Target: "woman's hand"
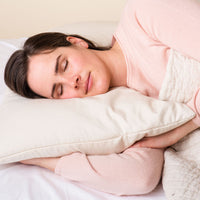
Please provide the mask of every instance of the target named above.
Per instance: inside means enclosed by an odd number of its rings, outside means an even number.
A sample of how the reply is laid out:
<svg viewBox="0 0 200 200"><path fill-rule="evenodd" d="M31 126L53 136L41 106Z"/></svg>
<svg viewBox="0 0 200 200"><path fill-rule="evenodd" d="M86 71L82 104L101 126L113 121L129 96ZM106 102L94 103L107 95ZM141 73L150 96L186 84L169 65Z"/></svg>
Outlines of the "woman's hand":
<svg viewBox="0 0 200 200"><path fill-rule="evenodd" d="M61 158L35 158L31 159L22 161L19 162L21 163L29 165L33 165L42 167L50 170L54 172L55 170L56 164L57 166L58 160Z"/></svg>
<svg viewBox="0 0 200 200"><path fill-rule="evenodd" d="M137 142L132 146L136 147L141 147L158 148L165 148L174 144L180 140L182 138L191 132L198 128L198 126L192 121L190 121L185 124L177 128L163 134L157 136L151 137L146 137L141 140Z"/></svg>

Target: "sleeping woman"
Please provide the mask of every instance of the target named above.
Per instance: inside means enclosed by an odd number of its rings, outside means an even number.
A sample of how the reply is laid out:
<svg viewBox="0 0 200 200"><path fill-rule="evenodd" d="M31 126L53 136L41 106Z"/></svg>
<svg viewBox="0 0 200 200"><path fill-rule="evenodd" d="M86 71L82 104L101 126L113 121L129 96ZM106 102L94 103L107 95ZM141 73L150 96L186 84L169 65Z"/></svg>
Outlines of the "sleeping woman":
<svg viewBox="0 0 200 200"><path fill-rule="evenodd" d="M200 47L199 43L200 25L199 21L200 17L200 4L194 0L129 0L125 7L118 26L114 34L111 47L98 47L90 41L78 35L66 35L62 33L43 33L30 37L25 43L23 49L16 51L10 58L6 66L5 73L5 82L13 91L23 96L30 98L42 98L57 99L80 98L106 93L111 87L125 86L131 88L151 97L158 98L165 78L170 57L174 50L185 57L200 61ZM77 181L85 184L98 190L118 195L135 195L148 193L154 189L159 182L162 173L164 148L169 146L175 143L188 134L199 127L200 123L200 104L198 88L192 89L192 96L184 101L196 114L195 118L183 125L173 130L159 136L144 139L135 144L119 154L99 155L86 155L78 152L67 155L60 158L40 158L22 161L25 164L37 165L53 171L59 175L63 176L70 180Z"/></svg>

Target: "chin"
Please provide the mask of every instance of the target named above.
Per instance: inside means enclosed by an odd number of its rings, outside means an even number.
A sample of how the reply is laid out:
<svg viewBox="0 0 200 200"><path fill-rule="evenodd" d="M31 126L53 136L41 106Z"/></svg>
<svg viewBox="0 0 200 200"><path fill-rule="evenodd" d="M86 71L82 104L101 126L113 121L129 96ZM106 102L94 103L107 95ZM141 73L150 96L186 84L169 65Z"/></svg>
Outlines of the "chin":
<svg viewBox="0 0 200 200"><path fill-rule="evenodd" d="M105 81L102 85L102 81L101 83L93 85L93 86L89 92L88 92L87 96L94 96L104 94L108 92L110 88L109 89L109 84L105 84Z"/></svg>
<svg viewBox="0 0 200 200"><path fill-rule="evenodd" d="M94 92L88 93L87 97L88 96L95 96L107 93L109 91L107 90L101 90L97 91L97 90Z"/></svg>

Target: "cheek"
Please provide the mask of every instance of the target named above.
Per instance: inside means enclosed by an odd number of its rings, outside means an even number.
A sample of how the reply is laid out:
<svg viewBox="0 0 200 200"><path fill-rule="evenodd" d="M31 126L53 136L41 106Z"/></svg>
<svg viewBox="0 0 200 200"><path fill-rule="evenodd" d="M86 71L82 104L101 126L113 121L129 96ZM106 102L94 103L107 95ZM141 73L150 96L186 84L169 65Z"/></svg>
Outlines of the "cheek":
<svg viewBox="0 0 200 200"><path fill-rule="evenodd" d="M61 95L61 99L68 99L81 97L78 93L78 92L72 89L67 88L69 89L64 88L64 92L62 96Z"/></svg>
<svg viewBox="0 0 200 200"><path fill-rule="evenodd" d="M95 82L94 89L100 93L100 94L105 93L109 90L110 84L110 78L108 73L104 73L103 72L95 74L94 79L96 80Z"/></svg>
<svg viewBox="0 0 200 200"><path fill-rule="evenodd" d="M72 71L76 73L79 72L80 72L80 69L81 71L84 65L85 61L85 60L79 57L76 57L68 60L69 62L69 64L70 70L74 70Z"/></svg>

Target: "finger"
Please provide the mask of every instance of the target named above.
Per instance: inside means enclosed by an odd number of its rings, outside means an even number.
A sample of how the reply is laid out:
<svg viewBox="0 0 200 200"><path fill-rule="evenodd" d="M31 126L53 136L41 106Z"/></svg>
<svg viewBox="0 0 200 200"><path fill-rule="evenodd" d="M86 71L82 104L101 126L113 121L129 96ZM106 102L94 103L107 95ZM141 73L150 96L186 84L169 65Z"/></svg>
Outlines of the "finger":
<svg viewBox="0 0 200 200"><path fill-rule="evenodd" d="M152 144L153 146L152 141L150 138L145 138L137 142L132 146L137 147L143 147L152 148Z"/></svg>

